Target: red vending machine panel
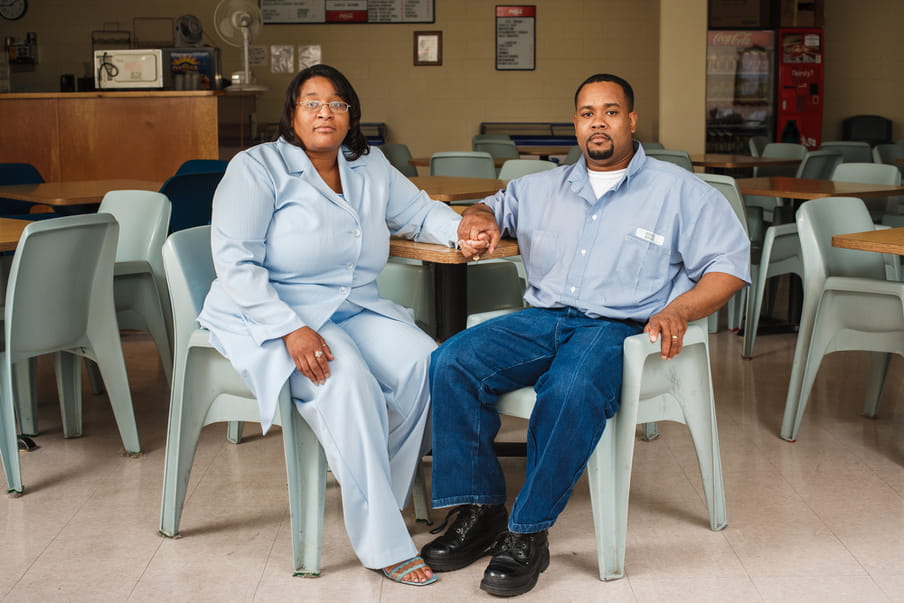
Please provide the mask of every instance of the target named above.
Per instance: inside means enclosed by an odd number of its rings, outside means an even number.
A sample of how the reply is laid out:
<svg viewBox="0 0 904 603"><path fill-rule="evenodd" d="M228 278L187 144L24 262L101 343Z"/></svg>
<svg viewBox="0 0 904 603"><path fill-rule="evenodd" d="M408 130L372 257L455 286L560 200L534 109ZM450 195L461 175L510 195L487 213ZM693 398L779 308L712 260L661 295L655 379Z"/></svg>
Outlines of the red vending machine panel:
<svg viewBox="0 0 904 603"><path fill-rule="evenodd" d="M824 33L822 29L816 28L779 29L778 51L779 55L777 116L776 131L780 142L798 142L810 149L817 149L821 143L823 112Z"/></svg>

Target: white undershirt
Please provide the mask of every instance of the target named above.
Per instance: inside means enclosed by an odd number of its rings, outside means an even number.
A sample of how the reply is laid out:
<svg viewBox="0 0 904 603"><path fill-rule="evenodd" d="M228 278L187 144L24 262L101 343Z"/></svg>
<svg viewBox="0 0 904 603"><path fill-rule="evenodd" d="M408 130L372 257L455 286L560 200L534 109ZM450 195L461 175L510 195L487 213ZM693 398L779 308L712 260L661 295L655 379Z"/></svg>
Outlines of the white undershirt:
<svg viewBox="0 0 904 603"><path fill-rule="evenodd" d="M588 170L589 179L595 195L597 199L617 185L623 178L627 172L627 168L614 171L598 171Z"/></svg>

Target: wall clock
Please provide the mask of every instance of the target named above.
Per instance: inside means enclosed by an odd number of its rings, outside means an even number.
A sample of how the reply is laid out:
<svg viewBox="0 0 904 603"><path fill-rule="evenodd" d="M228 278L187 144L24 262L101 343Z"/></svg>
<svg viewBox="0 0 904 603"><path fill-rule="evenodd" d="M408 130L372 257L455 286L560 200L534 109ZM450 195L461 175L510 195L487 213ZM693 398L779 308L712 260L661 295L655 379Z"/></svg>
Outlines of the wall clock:
<svg viewBox="0 0 904 603"><path fill-rule="evenodd" d="M25 15L27 8L27 0L0 0L0 16L8 20L17 20Z"/></svg>

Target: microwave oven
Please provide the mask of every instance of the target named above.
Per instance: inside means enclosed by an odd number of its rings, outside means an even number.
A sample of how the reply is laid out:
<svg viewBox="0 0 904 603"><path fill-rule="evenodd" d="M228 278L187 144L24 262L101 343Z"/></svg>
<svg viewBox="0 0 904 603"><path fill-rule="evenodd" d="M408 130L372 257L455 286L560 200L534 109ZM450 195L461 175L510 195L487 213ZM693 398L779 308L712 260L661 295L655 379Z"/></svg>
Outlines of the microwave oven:
<svg viewBox="0 0 904 603"><path fill-rule="evenodd" d="M138 89L163 88L163 74L162 53L160 49L125 49L123 50L94 50L95 84L97 89L101 90L112 89Z"/></svg>

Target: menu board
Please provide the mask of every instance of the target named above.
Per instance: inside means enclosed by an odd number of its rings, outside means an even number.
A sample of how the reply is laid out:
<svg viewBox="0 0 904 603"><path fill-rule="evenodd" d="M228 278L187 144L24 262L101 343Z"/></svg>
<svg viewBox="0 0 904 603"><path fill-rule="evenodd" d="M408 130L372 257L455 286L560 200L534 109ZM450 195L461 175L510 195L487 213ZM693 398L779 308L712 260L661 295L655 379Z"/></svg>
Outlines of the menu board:
<svg viewBox="0 0 904 603"><path fill-rule="evenodd" d="M536 11L536 6L514 5L496 5L496 70L531 70L535 69Z"/></svg>
<svg viewBox="0 0 904 603"><path fill-rule="evenodd" d="M434 0L259 0L264 24L316 24L367 23L371 24L388 23L434 23Z"/></svg>

